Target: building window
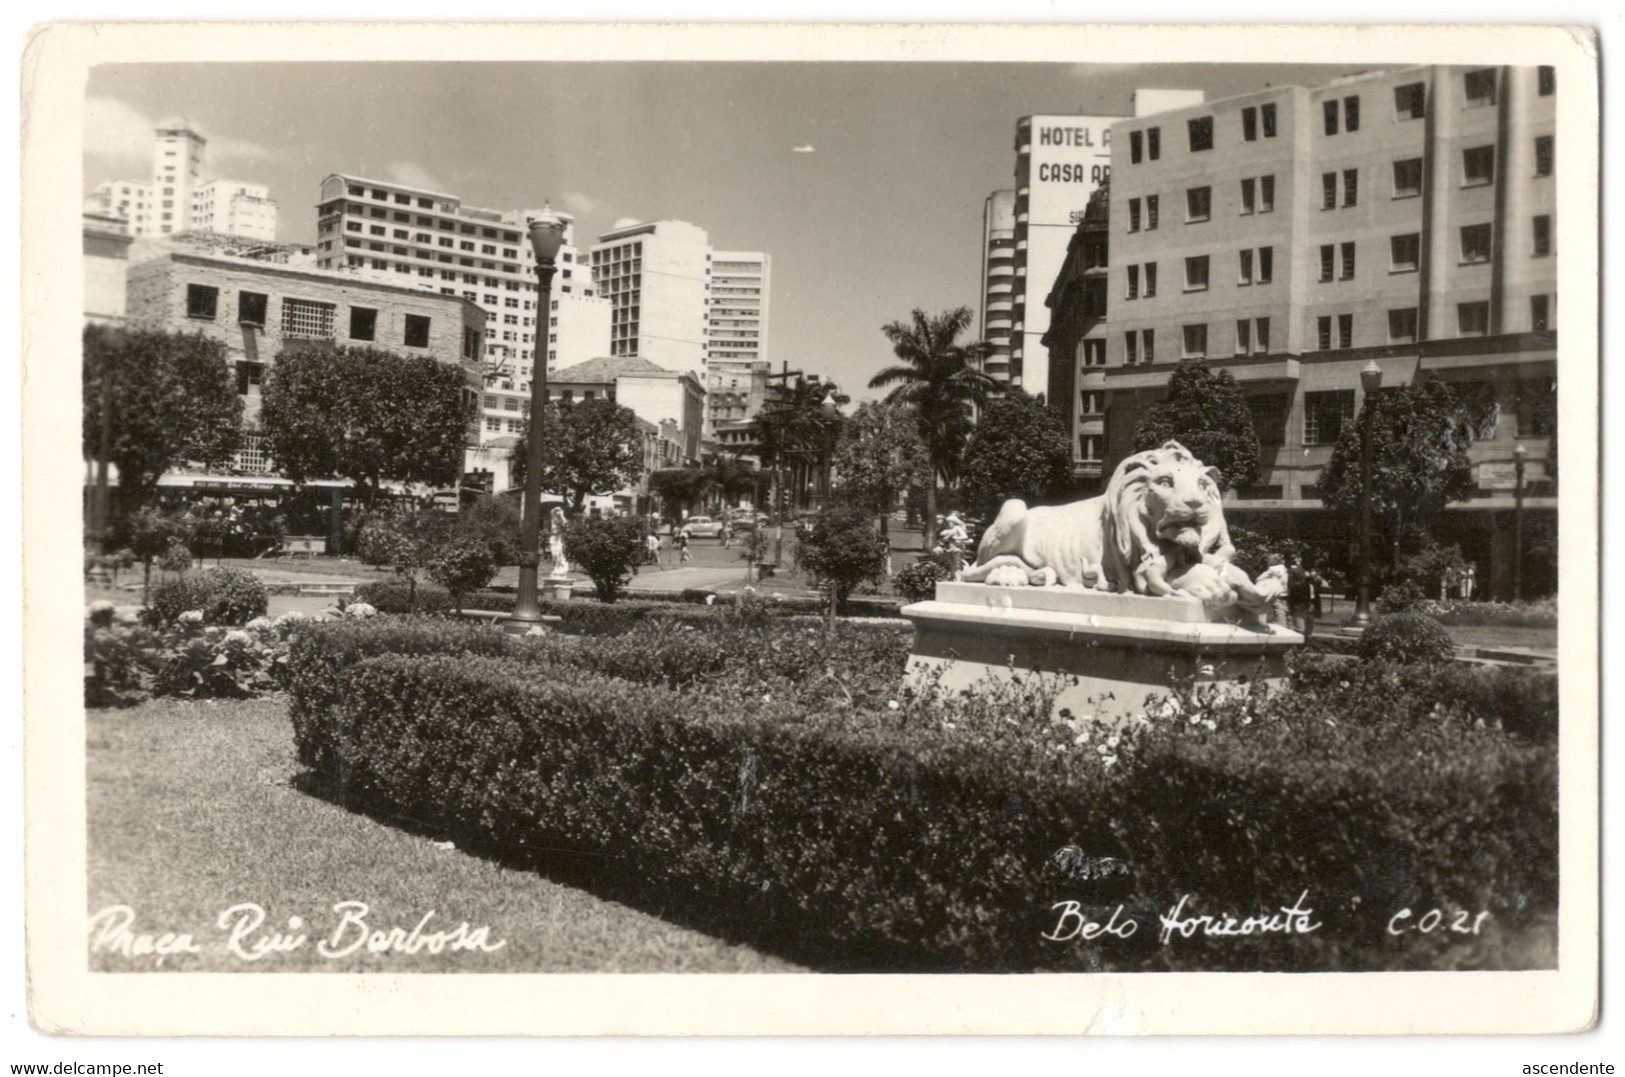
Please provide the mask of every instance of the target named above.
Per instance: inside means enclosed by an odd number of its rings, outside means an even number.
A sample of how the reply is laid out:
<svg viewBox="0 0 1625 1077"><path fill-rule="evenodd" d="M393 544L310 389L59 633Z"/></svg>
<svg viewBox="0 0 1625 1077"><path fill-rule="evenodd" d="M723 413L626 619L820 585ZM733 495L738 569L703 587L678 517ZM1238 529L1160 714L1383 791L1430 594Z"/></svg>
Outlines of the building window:
<svg viewBox="0 0 1625 1077"><path fill-rule="evenodd" d="M1131 233L1140 231L1141 223L1141 203L1139 198L1130 198L1128 202L1128 213L1129 217L1128 230Z"/></svg>
<svg viewBox="0 0 1625 1077"><path fill-rule="evenodd" d="M374 309L351 306L350 319L349 338L354 340L371 341L376 340L376 327L377 311Z"/></svg>
<svg viewBox="0 0 1625 1077"><path fill-rule="evenodd" d="M1249 215L1255 213L1255 181L1252 177L1241 180L1241 215Z"/></svg>
<svg viewBox="0 0 1625 1077"><path fill-rule="evenodd" d="M1547 215L1541 215L1533 218L1533 238L1532 255L1536 257L1542 257L1551 255L1551 217Z"/></svg>
<svg viewBox="0 0 1625 1077"><path fill-rule="evenodd" d="M1082 364L1087 367L1098 366L1104 366L1106 362L1105 341L1100 339L1082 341Z"/></svg>
<svg viewBox="0 0 1625 1077"><path fill-rule="evenodd" d="M1250 335L1251 325L1248 320L1237 320L1235 327L1236 333L1234 354L1240 356L1249 354L1250 348Z"/></svg>
<svg viewBox="0 0 1625 1077"><path fill-rule="evenodd" d="M1466 73L1464 77L1464 93L1466 104L1470 107L1490 106L1496 104L1496 72L1491 67Z"/></svg>
<svg viewBox="0 0 1625 1077"><path fill-rule="evenodd" d="M1352 421L1354 413L1354 390L1334 390L1304 393L1304 445L1334 444L1340 437L1344 426Z"/></svg>
<svg viewBox="0 0 1625 1077"><path fill-rule="evenodd" d="M1463 186L1476 186L1492 184L1494 177L1494 146L1481 146L1463 150Z"/></svg>
<svg viewBox="0 0 1625 1077"><path fill-rule="evenodd" d="M1147 140L1147 155L1150 160L1158 160L1160 156L1160 127L1151 127L1146 130Z"/></svg>
<svg viewBox="0 0 1625 1077"><path fill-rule="evenodd" d="M1241 110L1242 128L1244 141L1255 141L1257 137L1257 109L1253 107L1248 107Z"/></svg>
<svg viewBox="0 0 1625 1077"><path fill-rule="evenodd" d="M1141 335L1143 361L1148 364L1155 362L1155 331L1151 329L1144 329Z"/></svg>
<svg viewBox="0 0 1625 1077"><path fill-rule="evenodd" d="M1317 320L1317 341L1318 349L1322 351L1330 351L1332 342L1332 320L1330 316L1319 316Z"/></svg>
<svg viewBox="0 0 1625 1077"><path fill-rule="evenodd" d="M1158 223L1158 211L1159 195L1148 195L1145 200L1146 210L1146 230L1156 230Z"/></svg>
<svg viewBox="0 0 1625 1077"><path fill-rule="evenodd" d="M1343 314L1338 316L1338 346L1342 349L1347 349L1353 347L1353 314Z"/></svg>
<svg viewBox="0 0 1625 1077"><path fill-rule="evenodd" d="M264 364L259 362L245 361L238 361L236 365L238 395L246 396L260 388L263 380Z"/></svg>
<svg viewBox="0 0 1625 1077"><path fill-rule="evenodd" d="M1337 177L1335 171L1322 174L1323 197L1322 202L1322 210L1331 210L1337 207Z"/></svg>
<svg viewBox="0 0 1625 1077"><path fill-rule="evenodd" d="M1262 284L1271 283L1273 274L1273 247L1258 248L1257 256L1258 268L1257 283Z"/></svg>
<svg viewBox="0 0 1625 1077"><path fill-rule="evenodd" d="M1335 249L1333 245L1327 244L1319 247L1319 281L1328 283L1334 279L1334 267Z"/></svg>
<svg viewBox="0 0 1625 1077"><path fill-rule="evenodd" d="M1087 415L1101 415L1104 410L1103 406L1104 394L1098 390L1085 390L1080 392L1080 405L1081 413Z"/></svg>
<svg viewBox="0 0 1625 1077"><path fill-rule="evenodd" d="M1130 132L1130 159L1132 164L1136 164L1141 163L1142 159L1143 139L1142 132L1138 131Z"/></svg>
<svg viewBox="0 0 1625 1077"><path fill-rule="evenodd" d="M1404 272L1417 271L1419 264L1419 233L1391 236L1391 272Z"/></svg>
<svg viewBox="0 0 1625 1077"><path fill-rule="evenodd" d="M1543 96L1549 96L1555 93L1555 67L1541 64L1538 68L1538 95Z"/></svg>
<svg viewBox="0 0 1625 1077"><path fill-rule="evenodd" d="M1101 437L1097 435L1080 435L1079 440L1081 461L1091 463L1097 463L1101 461Z"/></svg>
<svg viewBox="0 0 1625 1077"><path fill-rule="evenodd" d="M187 290L187 317L211 320L216 318L219 291L217 287L189 283Z"/></svg>
<svg viewBox="0 0 1625 1077"><path fill-rule="evenodd" d="M1260 114L1264 138L1276 138L1276 105L1272 103L1260 105Z"/></svg>
<svg viewBox="0 0 1625 1077"><path fill-rule="evenodd" d="M1462 336L1481 336L1487 334L1489 318L1489 303L1481 302L1458 303L1458 333Z"/></svg>
<svg viewBox="0 0 1625 1077"><path fill-rule="evenodd" d="M1255 319L1255 331L1254 336L1258 354L1268 353L1270 338L1270 318L1265 317Z"/></svg>
<svg viewBox="0 0 1625 1077"><path fill-rule="evenodd" d="M281 331L283 335L316 339L332 339L334 335L334 321L336 307L332 304L297 299L285 298L282 305Z"/></svg>
<svg viewBox="0 0 1625 1077"><path fill-rule="evenodd" d="M1352 242L1343 242L1340 249L1341 257L1341 280L1354 280L1356 264L1356 244Z"/></svg>
<svg viewBox="0 0 1625 1077"><path fill-rule="evenodd" d="M259 326L264 326L267 317L268 297L263 293L242 291L238 296L238 320L240 324Z"/></svg>
<svg viewBox="0 0 1625 1077"><path fill-rule="evenodd" d="M425 348L429 346L429 340L431 320L428 316L408 314L405 316L404 341L405 346Z"/></svg>
<svg viewBox="0 0 1625 1077"><path fill-rule="evenodd" d="M1157 284L1157 266L1154 262L1144 264L1144 297L1149 298L1156 296Z"/></svg>
<svg viewBox="0 0 1625 1077"><path fill-rule="evenodd" d="M1253 250L1240 250L1239 255L1239 272L1238 283L1244 286L1251 285L1253 281Z"/></svg>
<svg viewBox="0 0 1625 1077"><path fill-rule="evenodd" d="M1418 309L1414 307L1388 310L1388 337L1390 344L1411 343L1417 341Z"/></svg>
<svg viewBox="0 0 1625 1077"><path fill-rule="evenodd" d="M1207 356L1207 325L1203 324L1183 325L1182 330L1183 358L1201 358Z"/></svg>
<svg viewBox="0 0 1625 1077"><path fill-rule="evenodd" d="M1130 331L1125 334L1125 346L1126 364L1133 365L1137 363L1137 346L1138 342L1137 333Z"/></svg>
<svg viewBox="0 0 1625 1077"><path fill-rule="evenodd" d="M1345 169L1343 173L1343 207L1351 207L1357 205L1358 197L1358 169Z"/></svg>
<svg viewBox="0 0 1625 1077"><path fill-rule="evenodd" d="M1461 262L1466 263L1476 263L1487 262L1491 257L1492 226L1488 223L1461 227Z"/></svg>
<svg viewBox="0 0 1625 1077"><path fill-rule="evenodd" d="M1542 177L1551 176L1553 171L1553 163L1554 141L1553 136L1536 136L1535 143L1535 177Z"/></svg>
<svg viewBox="0 0 1625 1077"><path fill-rule="evenodd" d="M1345 131L1354 132L1359 129L1359 107L1360 99L1357 95L1344 98L1344 121Z"/></svg>
<svg viewBox="0 0 1625 1077"><path fill-rule="evenodd" d="M1338 118L1338 103L1336 99L1330 99L1323 102L1324 129L1327 136L1336 135L1339 129Z"/></svg>
<svg viewBox="0 0 1625 1077"><path fill-rule="evenodd" d="M1422 182L1422 161L1420 157L1393 161L1394 198L1419 196L1421 192Z"/></svg>
<svg viewBox="0 0 1625 1077"><path fill-rule="evenodd" d="M1547 331L1550 327L1549 311L1550 305L1548 295L1534 295L1530 297L1531 311L1531 331Z"/></svg>
<svg viewBox="0 0 1625 1077"><path fill-rule="evenodd" d="M1422 119L1425 115L1425 85L1419 82L1396 87L1394 93L1397 119Z"/></svg>
<svg viewBox="0 0 1625 1077"><path fill-rule="evenodd" d="M1209 286L1209 256L1204 255L1185 258L1185 291L1206 291Z"/></svg>
<svg viewBox="0 0 1625 1077"><path fill-rule="evenodd" d="M1279 394L1248 397L1246 403L1251 414L1252 424L1260 445L1264 447L1281 447L1285 441L1285 424L1291 409L1291 397Z"/></svg>
<svg viewBox="0 0 1625 1077"><path fill-rule="evenodd" d="M1139 267L1134 265L1127 266L1127 289L1125 298L1131 300L1138 298L1139 286Z"/></svg>
<svg viewBox="0 0 1625 1077"><path fill-rule="evenodd" d="M1188 120L1190 148L1193 153L1213 149L1213 116L1206 116Z"/></svg>
<svg viewBox="0 0 1625 1077"><path fill-rule="evenodd" d="M1209 220L1211 212L1211 187L1203 186L1187 190L1187 222L1191 223Z"/></svg>

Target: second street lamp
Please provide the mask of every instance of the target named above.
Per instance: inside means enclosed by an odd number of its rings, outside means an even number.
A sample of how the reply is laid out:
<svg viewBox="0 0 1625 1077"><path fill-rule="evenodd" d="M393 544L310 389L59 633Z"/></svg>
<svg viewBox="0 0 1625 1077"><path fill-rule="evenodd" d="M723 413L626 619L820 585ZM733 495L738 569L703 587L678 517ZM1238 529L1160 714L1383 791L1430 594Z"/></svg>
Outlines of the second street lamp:
<svg viewBox="0 0 1625 1077"><path fill-rule="evenodd" d="M1360 553L1358 571L1358 594L1356 610L1349 624L1363 628L1369 625L1371 538L1373 449L1372 422L1375 400L1382 384L1382 370L1373 359L1359 372L1364 397L1360 419L1361 429Z"/></svg>
<svg viewBox="0 0 1625 1077"><path fill-rule="evenodd" d="M1523 559L1523 525L1524 481L1527 451L1521 441L1514 446L1515 478L1514 492L1515 502L1513 573L1513 600L1517 602L1523 599L1522 575Z"/></svg>
<svg viewBox="0 0 1625 1077"><path fill-rule="evenodd" d="M542 619L537 595L540 533L544 427L548 393L548 369L547 326L550 315L550 291L556 268L556 259L564 238L565 223L544 208L542 215L530 222L529 232L537 263L538 283L535 346L532 370L526 462L526 474L522 512L518 591L514 612L504 625L511 631L526 632L540 626Z"/></svg>

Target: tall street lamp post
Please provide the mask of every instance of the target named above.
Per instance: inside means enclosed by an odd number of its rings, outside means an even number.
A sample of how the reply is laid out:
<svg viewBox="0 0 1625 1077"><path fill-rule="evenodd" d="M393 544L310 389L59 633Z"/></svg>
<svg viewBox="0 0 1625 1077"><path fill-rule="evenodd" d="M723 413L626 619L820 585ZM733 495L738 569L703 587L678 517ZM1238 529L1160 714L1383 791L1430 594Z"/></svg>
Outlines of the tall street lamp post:
<svg viewBox="0 0 1625 1077"><path fill-rule="evenodd" d="M1360 511L1360 551L1357 607L1349 624L1362 628L1370 624L1370 568L1372 537L1371 533L1373 452L1372 417L1376 395L1381 388L1382 371L1373 359L1359 373L1364 396L1361 418L1361 488Z"/></svg>
<svg viewBox="0 0 1625 1077"><path fill-rule="evenodd" d="M1527 451L1524 445L1520 441L1514 447L1515 477L1514 495L1515 499L1513 577L1513 601L1521 601L1523 597L1522 578L1523 554L1523 519L1524 481Z"/></svg>
<svg viewBox="0 0 1625 1077"><path fill-rule="evenodd" d="M540 626L542 618L538 602L538 576L545 410L548 396L548 350L546 346L551 287L556 268L556 258L564 237L564 223L545 208L543 214L529 224L530 238L537 262L538 283L537 328L531 381L525 488L522 512L518 594L514 611L504 626L511 632L525 633Z"/></svg>
<svg viewBox="0 0 1625 1077"><path fill-rule="evenodd" d="M834 442L839 426L840 415L835 393L832 388L826 395L820 407L821 415L824 423L821 486L820 509L826 509L830 501L831 467Z"/></svg>

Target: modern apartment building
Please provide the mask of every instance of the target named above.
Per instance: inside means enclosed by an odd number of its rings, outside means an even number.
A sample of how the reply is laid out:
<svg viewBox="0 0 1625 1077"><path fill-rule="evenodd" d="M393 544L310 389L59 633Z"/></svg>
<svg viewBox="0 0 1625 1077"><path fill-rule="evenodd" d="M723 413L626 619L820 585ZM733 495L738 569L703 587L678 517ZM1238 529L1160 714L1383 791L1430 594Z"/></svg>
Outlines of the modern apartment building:
<svg viewBox="0 0 1625 1077"><path fill-rule="evenodd" d="M86 202L89 212L125 218L132 236L174 235L190 231L209 231L273 242L276 234L277 207L266 186L224 179L205 181L202 177L207 140L191 122L177 117L157 125L152 182L116 181L100 184Z"/></svg>
<svg viewBox="0 0 1625 1077"><path fill-rule="evenodd" d="M589 252L592 281L612 305L610 356L643 358L670 371L704 373L707 367L712 254L705 230L687 222L668 220L645 222L622 220L600 236Z"/></svg>
<svg viewBox="0 0 1625 1077"><path fill-rule="evenodd" d="M753 419L762 407L770 364L767 347L771 282L771 258L763 252L715 251L711 253L711 286L709 296L706 437L710 437L718 422Z"/></svg>
<svg viewBox="0 0 1625 1077"><path fill-rule="evenodd" d="M1050 311L1050 326L1042 341L1050 356L1047 398L1050 406L1060 412L1069 427L1073 478L1084 488L1097 492L1104 484L1106 369L1110 183L1096 189L1070 242L1065 260L1045 302Z"/></svg>
<svg viewBox="0 0 1625 1077"><path fill-rule="evenodd" d="M992 192L984 203L981 274L982 295L977 339L991 345L991 350L983 364L983 372L1003 385L1010 384L1012 318L1015 284L1015 191L1007 189Z"/></svg>
<svg viewBox="0 0 1625 1077"><path fill-rule="evenodd" d="M1236 493L1232 516L1268 527L1330 537L1343 523L1320 510L1316 480L1342 430L1363 404L1358 370L1375 359L1389 387L1426 375L1448 383L1476 408L1478 496L1449 510L1437 533L1501 576L1508 572L1511 528L1494 522L1513 506L1511 464L1516 443L1529 453L1528 482L1542 495L1547 444L1555 425L1556 333L1555 76L1550 68L1430 66L1358 75L1319 87L1284 86L1117 123L1111 133L1109 328L1104 344L1106 470L1129 452L1140 412L1160 396L1177 361L1196 356L1231 372L1248 395L1264 452L1259 482ZM1098 362L1098 345L1086 337L1076 342L1078 363ZM1555 497L1535 496L1524 503L1538 511L1555 512Z"/></svg>
<svg viewBox="0 0 1625 1077"><path fill-rule="evenodd" d="M513 397L517 411L524 412L535 362L543 353L552 371L600 356L609 344L611 304L600 297L573 244L573 219L567 214L554 214L565 222L565 244L560 250L546 318L538 311L536 264L527 228L544 210L494 210L467 206L457 196L380 180L334 173L323 180L318 211L317 264L321 267L469 300L486 312L484 350L489 393Z"/></svg>

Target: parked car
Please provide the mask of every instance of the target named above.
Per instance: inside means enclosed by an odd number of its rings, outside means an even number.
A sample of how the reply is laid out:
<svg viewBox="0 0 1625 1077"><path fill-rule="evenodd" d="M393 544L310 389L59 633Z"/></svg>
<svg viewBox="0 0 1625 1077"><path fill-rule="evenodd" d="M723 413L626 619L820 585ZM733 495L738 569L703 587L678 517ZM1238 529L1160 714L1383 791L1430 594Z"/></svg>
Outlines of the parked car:
<svg viewBox="0 0 1625 1077"><path fill-rule="evenodd" d="M684 524L688 529L692 538L715 538L719 536L723 526L722 522L707 516L692 516L687 519Z"/></svg>

